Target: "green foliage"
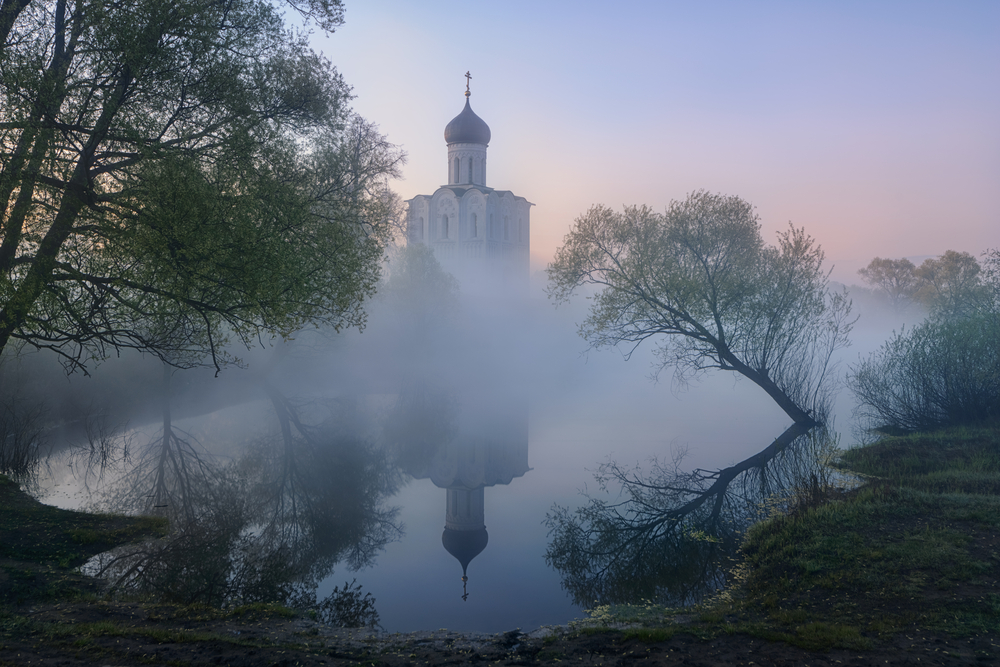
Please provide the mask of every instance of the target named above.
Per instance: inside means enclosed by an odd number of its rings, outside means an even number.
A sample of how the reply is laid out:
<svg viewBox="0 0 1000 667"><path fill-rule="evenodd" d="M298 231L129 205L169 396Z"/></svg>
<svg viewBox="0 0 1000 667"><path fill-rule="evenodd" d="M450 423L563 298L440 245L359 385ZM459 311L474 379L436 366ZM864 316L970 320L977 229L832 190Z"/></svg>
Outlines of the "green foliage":
<svg viewBox="0 0 1000 667"><path fill-rule="evenodd" d="M370 125L348 111L349 89L330 64L309 49L303 36L286 32L276 6L262 0L168 2L145 0L130 3L40 2L13 9L11 31L0 52L0 121L0 236L0 351L12 340L57 351L74 368L121 348L137 348L179 366L225 362L224 345L232 339L248 345L262 336L286 336L304 325L361 326L365 318L360 303L374 292L396 202L385 190L384 179L395 174L403 156ZM343 21L338 0L297 0L291 3L326 30Z"/></svg>
<svg viewBox="0 0 1000 667"><path fill-rule="evenodd" d="M415 243L399 248L389 256L388 273L379 290L378 299L389 310L404 336L404 340L416 350L424 350L426 346L435 344L434 335L453 324L459 310L459 285L457 280L443 269L434 256L432 247L424 244Z"/></svg>
<svg viewBox="0 0 1000 667"><path fill-rule="evenodd" d="M954 319L937 319L926 322L913 329L895 334L877 351L851 369L847 382L860 404L859 413L866 426L892 431L923 431L963 424L974 424L1000 417L1000 312L985 312Z"/></svg>
<svg viewBox="0 0 1000 667"><path fill-rule="evenodd" d="M984 300L984 291L980 279L981 268L975 257L968 253L949 250L937 258L928 258L912 271L919 282L916 296L935 316L948 318L965 316L980 309Z"/></svg>
<svg viewBox="0 0 1000 667"><path fill-rule="evenodd" d="M700 192L691 193L684 202L673 201L663 215L644 207L627 207L621 214L598 205L577 220L549 268L550 295L558 301L566 300L583 284L598 287L588 319L581 325L580 334L594 346L635 345L655 336L664 366L670 364L680 376L715 369L738 372L762 387L795 421L806 420L803 411L816 410L827 400L826 385L829 351L847 343L849 303L828 290L822 251L803 230L791 228L779 235L777 246L766 246L760 234L760 223L751 205L739 198Z"/></svg>

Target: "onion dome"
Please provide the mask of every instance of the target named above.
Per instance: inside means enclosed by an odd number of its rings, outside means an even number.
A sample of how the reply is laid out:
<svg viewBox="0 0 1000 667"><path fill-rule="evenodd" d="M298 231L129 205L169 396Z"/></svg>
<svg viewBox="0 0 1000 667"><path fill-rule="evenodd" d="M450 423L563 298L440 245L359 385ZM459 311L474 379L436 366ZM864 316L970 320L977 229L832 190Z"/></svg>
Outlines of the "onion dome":
<svg viewBox="0 0 1000 667"><path fill-rule="evenodd" d="M448 123L445 129L444 136L447 144L465 143L488 144L491 138L491 132L488 125L472 111L468 98L467 97L465 107L461 113Z"/></svg>
<svg viewBox="0 0 1000 667"><path fill-rule="evenodd" d="M464 578L468 566L472 559L478 555L486 548L488 541L488 534L485 528L474 530L456 530L446 527L442 535L442 543L446 550L462 564Z"/></svg>

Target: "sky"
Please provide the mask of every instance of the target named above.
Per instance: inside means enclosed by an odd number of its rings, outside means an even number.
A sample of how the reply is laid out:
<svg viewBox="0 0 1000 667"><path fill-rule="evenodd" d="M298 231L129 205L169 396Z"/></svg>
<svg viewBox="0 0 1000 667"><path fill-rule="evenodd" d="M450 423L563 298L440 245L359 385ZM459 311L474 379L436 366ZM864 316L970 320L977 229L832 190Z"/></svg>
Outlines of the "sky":
<svg viewBox="0 0 1000 667"><path fill-rule="evenodd" d="M821 244L838 281L859 282L855 272L876 256L922 258L953 249L977 254L1000 244L1000 2L556 2L511 0L503 3L378 0L346 0L346 24L333 34L313 33L312 46L330 59L354 90L354 108L409 154L402 178L390 184L403 199L433 192L448 179L443 128L464 107L465 73L471 71L472 108L492 129L486 184L531 200L532 269L542 269L552 257L575 219L594 205L648 204L658 210L698 189L738 196L755 204L768 242L790 223L803 228Z"/></svg>

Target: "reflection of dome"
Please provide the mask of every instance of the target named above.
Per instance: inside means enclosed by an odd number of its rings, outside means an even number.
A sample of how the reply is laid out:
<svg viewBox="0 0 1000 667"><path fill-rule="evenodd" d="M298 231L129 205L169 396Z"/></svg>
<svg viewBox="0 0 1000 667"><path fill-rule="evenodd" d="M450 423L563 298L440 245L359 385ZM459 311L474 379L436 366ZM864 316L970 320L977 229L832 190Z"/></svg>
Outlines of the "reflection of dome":
<svg viewBox="0 0 1000 667"><path fill-rule="evenodd" d="M484 527L477 530L455 530L445 527L442 537L442 543L446 550L462 564L464 578L468 566L472 559L482 552L486 548L488 541L488 533Z"/></svg>
<svg viewBox="0 0 1000 667"><path fill-rule="evenodd" d="M446 125L444 136L447 144L464 143L488 144L491 138L491 132L489 126L471 110L468 97L463 111Z"/></svg>

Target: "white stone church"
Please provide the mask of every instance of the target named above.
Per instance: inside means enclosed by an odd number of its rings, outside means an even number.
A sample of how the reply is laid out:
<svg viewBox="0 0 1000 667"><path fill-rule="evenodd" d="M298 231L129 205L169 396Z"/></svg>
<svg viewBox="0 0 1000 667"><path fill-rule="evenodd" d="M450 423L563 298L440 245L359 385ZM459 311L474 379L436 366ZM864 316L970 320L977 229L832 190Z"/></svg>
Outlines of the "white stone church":
<svg viewBox="0 0 1000 667"><path fill-rule="evenodd" d="M445 127L444 136L448 150L448 180L432 195L419 195L408 201L407 235L408 243L422 243L430 245L442 267L456 277L464 293L522 295L527 291L529 272L530 202L506 190L497 190L487 186L487 148L492 136L489 126L472 111L469 100L470 92L467 85L465 108Z"/></svg>

